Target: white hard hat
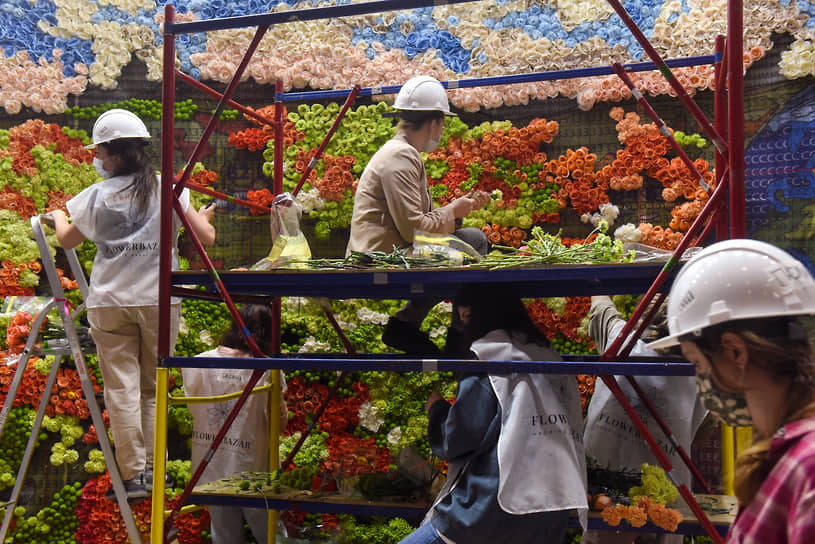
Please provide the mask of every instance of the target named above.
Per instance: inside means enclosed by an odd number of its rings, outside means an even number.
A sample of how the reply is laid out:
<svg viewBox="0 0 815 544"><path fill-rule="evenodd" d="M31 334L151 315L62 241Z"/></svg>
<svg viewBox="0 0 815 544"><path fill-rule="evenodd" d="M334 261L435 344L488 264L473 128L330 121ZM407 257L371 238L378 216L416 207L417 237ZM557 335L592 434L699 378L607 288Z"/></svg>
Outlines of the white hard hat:
<svg viewBox="0 0 815 544"><path fill-rule="evenodd" d="M101 114L97 119L94 125L92 133L92 139L93 143L85 147L90 149L99 144L122 138L150 138L150 135L143 121L136 115L129 111L122 109L111 109Z"/></svg>
<svg viewBox="0 0 815 544"><path fill-rule="evenodd" d="M733 239L713 244L697 254L682 267L672 286L668 300L668 318L669 336L648 344L650 348L659 349L678 344L679 338L687 334L699 335L704 328L724 322L753 318L815 314L815 279L800 261L785 251L765 242L746 239Z"/></svg>
<svg viewBox="0 0 815 544"><path fill-rule="evenodd" d="M456 114L450 112L446 90L439 81L432 77L428 76L415 76L407 81L402 87L397 95L393 107L398 110L407 111L440 111L449 116L455 116Z"/></svg>

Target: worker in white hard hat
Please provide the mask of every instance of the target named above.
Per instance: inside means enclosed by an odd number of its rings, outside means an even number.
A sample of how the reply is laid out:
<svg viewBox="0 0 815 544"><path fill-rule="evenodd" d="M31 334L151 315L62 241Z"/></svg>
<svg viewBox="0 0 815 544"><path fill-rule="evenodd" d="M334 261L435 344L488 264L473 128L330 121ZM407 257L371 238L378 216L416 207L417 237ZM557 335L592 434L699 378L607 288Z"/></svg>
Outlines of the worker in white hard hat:
<svg viewBox="0 0 815 544"><path fill-rule="evenodd" d="M440 82L430 76L417 76L407 81L400 90L394 103L400 119L395 136L373 155L361 176L356 191L349 243L346 252L357 251L366 252L379 251L390 254L396 248L407 248L413 243L415 231L443 234L454 234L483 255L488 251L488 240L478 228L457 228L457 221L489 203L489 195L481 191L474 191L454 200L445 206L434 209L421 153L429 153L437 147L442 136L445 116L451 116L446 91ZM387 345L411 353L427 354L437 352L436 346L419 328L425 316L439 300L434 299L413 300L391 319L382 338Z"/></svg>
<svg viewBox="0 0 815 544"><path fill-rule="evenodd" d="M66 203L72 223L63 210L52 211L57 237L63 248L74 248L86 239L95 243L97 249L90 277L89 293L85 302L91 334L95 342L104 385L104 398L114 442L117 465L129 499L149 497L152 481L153 443L158 335L158 296L160 213L159 181L146 150L150 135L143 121L132 112L114 108L99 116L93 127L91 148L97 149L94 165L101 177L100 181L85 189ZM195 233L204 245L212 245L216 236L212 222L214 206L195 211L186 188L180 195L181 205ZM171 353L177 336L181 302L171 304ZM173 227L175 237L182 223L176 217ZM173 251L173 270L178 268L178 255Z"/></svg>
<svg viewBox="0 0 815 544"><path fill-rule="evenodd" d="M728 534L727 542L788 544L815 542L815 447L815 355L801 318L815 314L815 280L801 261L775 246L755 240L735 239L714 244L697 254L683 266L672 285L668 305L669 336L650 344L654 349L679 344L683 354L696 368L698 391L704 406L728 425L754 426L754 445L740 454L736 462L735 489L740 511Z"/></svg>

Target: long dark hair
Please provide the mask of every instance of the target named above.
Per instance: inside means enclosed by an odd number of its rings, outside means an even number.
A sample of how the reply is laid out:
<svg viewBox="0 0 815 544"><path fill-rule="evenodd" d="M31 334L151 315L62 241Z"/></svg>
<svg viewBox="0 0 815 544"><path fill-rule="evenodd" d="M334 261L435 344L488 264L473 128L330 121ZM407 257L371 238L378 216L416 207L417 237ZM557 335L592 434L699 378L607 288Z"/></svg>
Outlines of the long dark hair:
<svg viewBox="0 0 815 544"><path fill-rule="evenodd" d="M141 217L147 212L150 202L158 187L158 182L155 169L152 164L147 151L148 142L140 138L121 138L99 144L99 147L104 147L108 154L120 158L119 165L114 172L114 176L134 175L133 182L122 190L122 192L132 190L134 194L134 200L137 217Z"/></svg>
<svg viewBox="0 0 815 544"><path fill-rule="evenodd" d="M455 298L455 306L468 307L470 310L470 321L464 328L469 341L474 341L480 339L493 330L504 330L509 333L518 332L525 334L527 341L549 347L549 341L533 322L520 295L520 291L516 284L488 284L476 283L463 286Z"/></svg>
<svg viewBox="0 0 815 544"><path fill-rule="evenodd" d="M272 334L273 312L271 306L267 304L245 304L239 309L239 313L254 341L261 349L265 351L270 349ZM226 347L250 353L250 349L240 329L233 320L231 327L227 330L219 344Z"/></svg>

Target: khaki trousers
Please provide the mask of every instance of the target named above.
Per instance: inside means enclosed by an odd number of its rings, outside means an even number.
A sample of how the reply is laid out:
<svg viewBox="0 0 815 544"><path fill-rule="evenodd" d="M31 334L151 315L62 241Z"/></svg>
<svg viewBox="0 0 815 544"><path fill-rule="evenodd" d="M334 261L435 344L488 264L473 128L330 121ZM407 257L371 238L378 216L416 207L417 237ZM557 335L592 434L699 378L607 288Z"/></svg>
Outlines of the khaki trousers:
<svg viewBox="0 0 815 544"><path fill-rule="evenodd" d="M139 306L135 307L100 307L88 309L88 320L91 326L90 331L96 345L99 364L104 384L104 398L114 442L116 462L123 480L130 480L147 467L152 466L153 456L158 330L158 306ZM172 305L171 309L170 350L172 354L177 338L181 305Z"/></svg>

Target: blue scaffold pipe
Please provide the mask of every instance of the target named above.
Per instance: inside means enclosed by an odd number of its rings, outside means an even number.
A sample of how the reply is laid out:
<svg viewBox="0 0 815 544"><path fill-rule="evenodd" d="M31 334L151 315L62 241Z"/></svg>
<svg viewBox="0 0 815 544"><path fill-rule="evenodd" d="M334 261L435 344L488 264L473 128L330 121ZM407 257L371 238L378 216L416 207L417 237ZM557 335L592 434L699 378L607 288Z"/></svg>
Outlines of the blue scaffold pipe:
<svg viewBox="0 0 815 544"><path fill-rule="evenodd" d="M448 89L465 88L535 82L610 75L615 75L613 66L604 66L550 71L466 79L460 80L443 81L442 85ZM325 90L281 93L276 95L280 101L311 101L325 99L344 98L349 94L350 89ZM713 64L718 60L715 54L674 59L664 62L671 68ZM398 93L402 85L390 85L386 86L362 88L358 96L371 96ZM626 72L637 72L658 70L653 62L642 62L623 65Z"/></svg>
<svg viewBox="0 0 815 544"><path fill-rule="evenodd" d="M264 25L271 26L278 24L302 21L344 17L436 6L472 2L477 0L378 0L367 2L278 12L221 18L200 21L165 23L165 33L172 34L193 33Z"/></svg>
<svg viewBox="0 0 815 544"><path fill-rule="evenodd" d="M440 372L484 372L486 362L490 374L532 373L555 374L598 374L672 376L693 376L696 368L690 363L664 360L628 361L603 361L593 360L588 356L582 356L580 361L565 357L563 361L495 361L419 358L409 355L403 355L398 359L389 358L386 354L380 354L376 359L353 357L334 358L329 356L296 356L289 358L242 358L230 360L229 368L254 369L274 368L286 371L297 370L389 371L394 372L426 371ZM167 367L222 368L225 359L214 357L175 357L167 357L162 364Z"/></svg>

